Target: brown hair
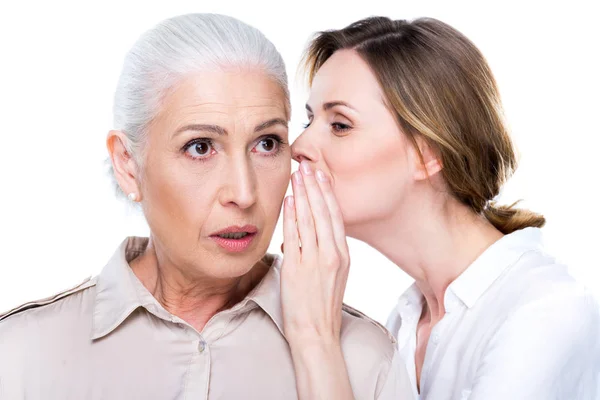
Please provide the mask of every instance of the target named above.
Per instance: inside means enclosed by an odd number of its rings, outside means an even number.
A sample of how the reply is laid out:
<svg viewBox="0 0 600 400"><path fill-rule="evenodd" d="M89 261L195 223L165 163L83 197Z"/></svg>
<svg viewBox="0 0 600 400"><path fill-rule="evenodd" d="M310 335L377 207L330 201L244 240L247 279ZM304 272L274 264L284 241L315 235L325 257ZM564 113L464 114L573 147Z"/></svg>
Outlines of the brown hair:
<svg viewBox="0 0 600 400"><path fill-rule="evenodd" d="M384 17L372 17L354 23L342 29L320 32L311 42L306 52L305 59L310 85L318 69L339 49L353 49L365 60L378 80L390 108L395 114L402 130L418 150L416 138L419 134L438 152L443 167L442 175L452 195L475 212L484 215L497 229L506 234L527 227L542 227L545 223L544 216L527 210L515 208L516 203L509 206L500 206L491 200L498 195L502 186L513 173L517 165L515 150L504 121L501 101L495 80L485 58L473 43L452 27L436 19L423 18L412 21L394 20Z"/></svg>

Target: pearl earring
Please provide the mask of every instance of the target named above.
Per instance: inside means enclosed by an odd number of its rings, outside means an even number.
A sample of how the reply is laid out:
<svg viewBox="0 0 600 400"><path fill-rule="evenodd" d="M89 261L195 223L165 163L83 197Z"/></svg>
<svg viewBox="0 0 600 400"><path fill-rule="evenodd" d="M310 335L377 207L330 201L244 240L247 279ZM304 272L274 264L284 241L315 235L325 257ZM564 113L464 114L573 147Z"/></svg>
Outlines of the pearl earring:
<svg viewBox="0 0 600 400"><path fill-rule="evenodd" d="M134 202L137 202L137 194L133 192L131 194L130 192L128 196L129 200L130 200Z"/></svg>

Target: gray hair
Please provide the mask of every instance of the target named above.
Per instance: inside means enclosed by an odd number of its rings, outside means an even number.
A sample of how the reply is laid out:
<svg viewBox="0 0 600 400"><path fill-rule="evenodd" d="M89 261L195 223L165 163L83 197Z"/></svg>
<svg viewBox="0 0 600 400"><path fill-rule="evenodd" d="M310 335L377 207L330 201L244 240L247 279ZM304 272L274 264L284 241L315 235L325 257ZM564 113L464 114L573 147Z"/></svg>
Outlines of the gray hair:
<svg viewBox="0 0 600 400"><path fill-rule="evenodd" d="M290 113L290 104L285 65L281 56L273 44L257 29L229 16L214 14L187 14L165 20L142 35L126 55L115 94L113 111L114 129L122 131L129 140L127 149L137 162L142 165L141 153L149 125L158 112L161 101L170 88L183 78L200 70L224 68L232 66L260 67L279 84L284 91L286 111ZM110 166L110 175L116 185L117 193L123 194L114 178L114 172Z"/></svg>

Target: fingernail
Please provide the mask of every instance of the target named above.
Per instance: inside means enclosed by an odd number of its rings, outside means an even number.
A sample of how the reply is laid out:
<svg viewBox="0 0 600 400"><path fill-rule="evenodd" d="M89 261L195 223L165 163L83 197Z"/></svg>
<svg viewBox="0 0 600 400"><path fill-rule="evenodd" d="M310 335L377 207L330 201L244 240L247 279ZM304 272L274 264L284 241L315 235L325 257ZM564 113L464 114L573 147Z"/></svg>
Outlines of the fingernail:
<svg viewBox="0 0 600 400"><path fill-rule="evenodd" d="M295 182L300 185L303 183L302 178L301 172L297 171L293 174Z"/></svg>
<svg viewBox="0 0 600 400"><path fill-rule="evenodd" d="M288 205L288 206L293 207L294 205L294 197L292 196L288 196L286 199L286 201Z"/></svg>
<svg viewBox="0 0 600 400"><path fill-rule="evenodd" d="M302 171L303 171L305 175L312 175L312 170L308 162L306 161L302 161L301 164Z"/></svg>
<svg viewBox="0 0 600 400"><path fill-rule="evenodd" d="M322 182L326 182L327 181L327 177L325 175L321 170L317 170L316 175L318 180Z"/></svg>

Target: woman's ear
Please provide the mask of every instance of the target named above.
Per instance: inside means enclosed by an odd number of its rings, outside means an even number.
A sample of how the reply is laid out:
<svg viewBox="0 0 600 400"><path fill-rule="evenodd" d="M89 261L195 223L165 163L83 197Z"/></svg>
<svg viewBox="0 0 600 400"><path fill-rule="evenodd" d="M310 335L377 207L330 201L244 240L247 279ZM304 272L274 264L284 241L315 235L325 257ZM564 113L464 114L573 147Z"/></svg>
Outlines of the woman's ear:
<svg viewBox="0 0 600 400"><path fill-rule="evenodd" d="M416 147L413 145L411 151L415 154L412 154L414 177L415 180L423 180L431 178L443 169L443 166L439 156L432 146L422 137L415 137Z"/></svg>
<svg viewBox="0 0 600 400"><path fill-rule="evenodd" d="M129 140L123 132L116 130L112 130L108 133L107 140L107 147L111 161L115 177L121 189L128 197L134 201L141 201L141 194L138 182L138 166L131 154L127 149Z"/></svg>

